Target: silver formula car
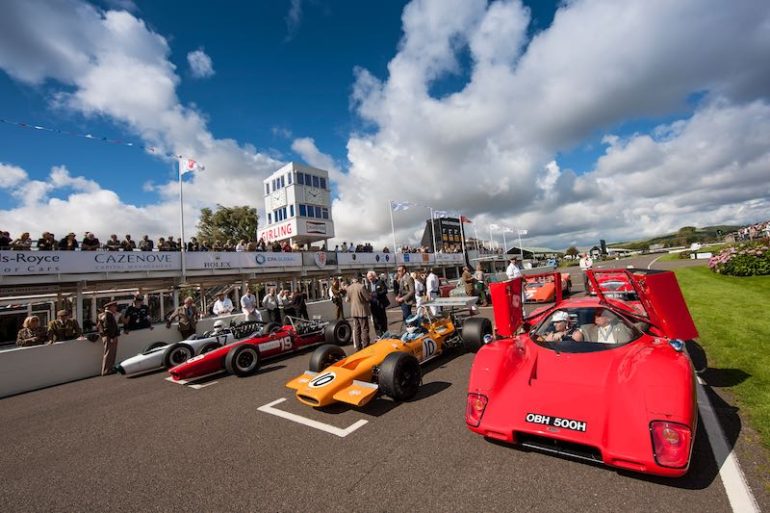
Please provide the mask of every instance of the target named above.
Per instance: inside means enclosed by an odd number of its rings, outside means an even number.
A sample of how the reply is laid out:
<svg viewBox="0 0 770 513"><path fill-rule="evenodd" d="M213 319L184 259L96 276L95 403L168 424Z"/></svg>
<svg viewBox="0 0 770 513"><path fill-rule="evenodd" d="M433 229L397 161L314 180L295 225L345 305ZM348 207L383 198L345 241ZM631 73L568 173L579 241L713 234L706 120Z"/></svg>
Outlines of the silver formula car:
<svg viewBox="0 0 770 513"><path fill-rule="evenodd" d="M269 325L260 321L250 321L232 325L227 328L221 319L214 323L213 330L200 334L196 334L183 341L171 344L163 342L155 342L149 345L140 353L119 363L116 367L116 371L125 375L132 375L162 369L168 369L180 364L197 355L203 354L246 337L256 336L268 332L277 325Z"/></svg>

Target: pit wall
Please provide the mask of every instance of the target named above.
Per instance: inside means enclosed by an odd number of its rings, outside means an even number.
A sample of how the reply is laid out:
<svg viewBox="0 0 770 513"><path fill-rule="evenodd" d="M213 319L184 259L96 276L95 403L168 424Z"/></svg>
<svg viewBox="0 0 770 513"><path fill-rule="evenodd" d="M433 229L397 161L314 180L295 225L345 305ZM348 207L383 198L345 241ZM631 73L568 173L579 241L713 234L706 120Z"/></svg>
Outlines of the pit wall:
<svg viewBox="0 0 770 513"><path fill-rule="evenodd" d="M0 398L100 375L103 350L101 341L94 343L84 340L73 340L46 345L12 349L0 352ZM139 353L151 343L159 341L169 343L180 341L181 336L175 324L168 330L164 324L158 324L151 329L138 330L119 337L118 349L116 363ZM335 306L328 300L308 304L308 312L311 318L318 316L325 320L334 319ZM211 329L215 320L221 319L229 324L230 320L241 321L244 317L240 314L228 316L202 318L197 325L199 334ZM349 317L349 304L344 303L345 316ZM267 319L266 313L262 311L263 319Z"/></svg>

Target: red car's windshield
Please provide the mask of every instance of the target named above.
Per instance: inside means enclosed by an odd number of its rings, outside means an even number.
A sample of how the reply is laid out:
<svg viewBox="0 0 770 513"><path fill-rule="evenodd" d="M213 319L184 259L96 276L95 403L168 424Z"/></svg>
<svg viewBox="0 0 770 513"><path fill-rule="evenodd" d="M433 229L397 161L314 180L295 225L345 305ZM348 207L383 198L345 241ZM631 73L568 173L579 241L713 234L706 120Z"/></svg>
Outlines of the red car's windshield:
<svg viewBox="0 0 770 513"><path fill-rule="evenodd" d="M607 350L628 344L642 336L642 332L620 315L607 308L601 307L583 307L581 308L563 308L554 311L544 318L538 326L530 332L532 339L540 346L562 352L591 352Z"/></svg>

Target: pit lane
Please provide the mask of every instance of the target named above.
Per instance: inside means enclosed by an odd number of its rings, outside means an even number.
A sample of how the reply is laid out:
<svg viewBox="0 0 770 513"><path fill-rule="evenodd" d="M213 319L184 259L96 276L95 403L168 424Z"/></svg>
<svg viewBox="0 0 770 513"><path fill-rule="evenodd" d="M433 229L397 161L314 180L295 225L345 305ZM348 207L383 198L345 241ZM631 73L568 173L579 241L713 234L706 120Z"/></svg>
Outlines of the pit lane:
<svg viewBox="0 0 770 513"><path fill-rule="evenodd" d="M309 352L266 363L259 373L248 378L220 377L215 385L198 390L165 382L165 372L130 379L120 376L89 379L0 400L0 424L4 429L0 450L3 457L0 502L3 511L424 511L731 511L707 437L699 428L690 473L679 481L651 478L490 443L468 431L463 422L466 386L473 355L460 354L433 361L425 375L420 393L412 402L398 403L379 398L362 410L342 406L320 412L299 404L283 384L307 368ZM364 419L367 424L343 438L259 411L258 407L286 397L276 408L342 429ZM578 290L583 285L576 275L573 280Z"/></svg>

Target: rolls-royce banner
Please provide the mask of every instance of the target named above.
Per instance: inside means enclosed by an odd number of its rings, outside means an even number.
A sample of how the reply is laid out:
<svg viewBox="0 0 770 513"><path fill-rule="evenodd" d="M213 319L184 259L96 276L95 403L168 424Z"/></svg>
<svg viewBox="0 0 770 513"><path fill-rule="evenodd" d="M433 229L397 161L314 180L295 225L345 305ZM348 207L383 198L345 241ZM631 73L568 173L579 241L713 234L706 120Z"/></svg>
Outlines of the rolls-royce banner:
<svg viewBox="0 0 770 513"><path fill-rule="evenodd" d="M339 265L352 265L356 264L375 265L382 265L395 264L394 254L388 253L341 253L337 253L337 261Z"/></svg>
<svg viewBox="0 0 770 513"><path fill-rule="evenodd" d="M253 269L273 267L302 267L302 255L298 253L249 252L192 252L186 254L186 268L191 270L206 269Z"/></svg>
<svg viewBox="0 0 770 513"><path fill-rule="evenodd" d="M141 271L176 270L181 268L181 257L179 253L171 252L108 252L104 251L82 252L58 251L54 252L42 251L0 251L0 275L7 275L50 274Z"/></svg>
<svg viewBox="0 0 770 513"><path fill-rule="evenodd" d="M460 264L464 262L464 258L462 253L438 253L434 255L436 263L455 263Z"/></svg>

